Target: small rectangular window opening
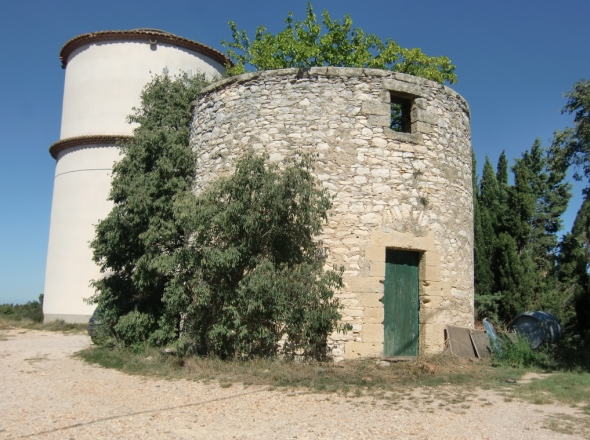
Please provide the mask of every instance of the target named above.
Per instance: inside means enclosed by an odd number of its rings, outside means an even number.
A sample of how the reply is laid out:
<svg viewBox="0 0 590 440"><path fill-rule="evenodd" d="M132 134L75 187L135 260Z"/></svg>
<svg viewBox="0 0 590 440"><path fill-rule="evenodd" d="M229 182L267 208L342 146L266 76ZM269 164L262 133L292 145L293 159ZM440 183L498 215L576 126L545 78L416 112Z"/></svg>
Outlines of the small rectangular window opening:
<svg viewBox="0 0 590 440"><path fill-rule="evenodd" d="M413 101L413 99L404 97L391 93L390 98L391 107L390 114L390 129L396 132L411 133L411 112Z"/></svg>

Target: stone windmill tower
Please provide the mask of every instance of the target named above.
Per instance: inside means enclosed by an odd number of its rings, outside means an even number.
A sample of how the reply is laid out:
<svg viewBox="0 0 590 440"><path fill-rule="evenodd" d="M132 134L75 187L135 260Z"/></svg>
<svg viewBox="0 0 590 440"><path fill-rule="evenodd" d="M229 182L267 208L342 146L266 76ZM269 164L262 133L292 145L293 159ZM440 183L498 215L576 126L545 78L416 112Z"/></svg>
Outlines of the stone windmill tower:
<svg viewBox="0 0 590 440"><path fill-rule="evenodd" d="M98 268L93 262L89 242L94 238L94 226L109 213L112 205L107 199L110 188L112 166L119 158L119 149L115 144L117 139L132 135L134 127L126 122L126 118L139 103L140 92L155 74L167 73L176 74L181 71L188 75L200 72L211 76L222 74L229 60L221 53L203 44L155 29L136 29L125 31L105 31L80 35L67 42L61 50L60 57L65 73L65 80L60 140L52 145L49 150L56 162L44 295L44 312L46 320L62 319L68 322L86 322L94 309L82 300L94 294L89 282L101 276Z"/></svg>

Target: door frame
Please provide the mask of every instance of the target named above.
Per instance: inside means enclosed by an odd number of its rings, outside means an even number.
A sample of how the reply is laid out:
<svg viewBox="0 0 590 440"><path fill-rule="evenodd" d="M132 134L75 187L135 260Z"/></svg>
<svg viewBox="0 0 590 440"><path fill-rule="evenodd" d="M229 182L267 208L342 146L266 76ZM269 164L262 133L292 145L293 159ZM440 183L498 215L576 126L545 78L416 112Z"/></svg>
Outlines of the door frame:
<svg viewBox="0 0 590 440"><path fill-rule="evenodd" d="M388 259L386 255L390 252L409 252L416 253L418 257L417 274L418 280L417 303L418 309L417 314L418 324L417 322L418 333L416 349L416 356L385 356L385 334L386 328L384 316L383 327L384 343L382 354L382 359L397 360L412 360L419 356L422 337L422 326L421 321L422 309L421 305L423 296L423 288L421 280L422 280L425 274L424 273L425 255L426 251L422 249L413 249L393 247L385 247L385 260L384 264L385 274L383 282L384 291L383 292L383 306L385 309L385 296L386 280Z"/></svg>

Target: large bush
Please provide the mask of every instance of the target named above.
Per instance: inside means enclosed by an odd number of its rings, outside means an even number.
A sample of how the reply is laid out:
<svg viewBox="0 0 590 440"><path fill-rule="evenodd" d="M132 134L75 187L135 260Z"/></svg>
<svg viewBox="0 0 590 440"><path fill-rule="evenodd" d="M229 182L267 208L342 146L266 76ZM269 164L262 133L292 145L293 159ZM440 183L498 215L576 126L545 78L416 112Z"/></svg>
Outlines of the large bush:
<svg viewBox="0 0 590 440"><path fill-rule="evenodd" d="M141 105L129 118L129 122L139 124L131 140L120 144L123 157L114 167L110 198L115 205L107 217L97 225L95 238L91 244L96 262L106 276L93 282L96 293L90 300L102 311L102 321L119 329L124 343L129 344L146 340L155 344L164 344L178 337L179 318L168 314L162 299L164 288L170 280L169 268L174 251L185 244L189 234L178 222L173 212L173 202L179 195L192 191L195 172L195 158L189 146L191 103L207 83L203 75L196 75L191 78L161 75L155 77L144 89L141 95ZM150 331L130 330L135 324L150 321ZM144 314L149 315L149 320L136 320Z"/></svg>
<svg viewBox="0 0 590 440"><path fill-rule="evenodd" d="M177 249L176 275L166 290L164 301L170 309L184 316L183 331L205 351L226 357L235 355L260 356L274 355L281 340L285 342L283 352L321 357L325 351L327 336L337 327L339 302L334 297L334 290L342 286L341 271L324 271L325 255L321 243L316 240L331 204L326 191L320 189L312 172L314 158L308 154L287 159L284 169L250 153L238 161L233 175L215 181L197 197L187 196L176 205L177 215L184 227L192 232L187 246Z"/></svg>
<svg viewBox="0 0 590 440"><path fill-rule="evenodd" d="M201 75L193 78L158 76L143 90L141 106L129 120L138 124L132 140L121 145L124 156L115 166L110 198L114 203L114 209L97 227L93 243L94 259L106 276L93 282L97 293L89 300L100 308L102 326L110 331L111 337L101 337L102 342L117 339L120 345L135 348L142 344L163 345L175 342L178 349L195 349L225 357L237 355L264 356L277 354L278 343L284 344L284 352L323 356L327 336L337 327L339 303L332 295L342 285L341 272L324 270L325 257L321 244L316 240L331 204L328 194L319 188L312 172L313 158L305 155L287 160L283 169L250 154L237 161L235 175L215 181L197 198L193 193L196 158L189 146L190 105L206 82Z"/></svg>

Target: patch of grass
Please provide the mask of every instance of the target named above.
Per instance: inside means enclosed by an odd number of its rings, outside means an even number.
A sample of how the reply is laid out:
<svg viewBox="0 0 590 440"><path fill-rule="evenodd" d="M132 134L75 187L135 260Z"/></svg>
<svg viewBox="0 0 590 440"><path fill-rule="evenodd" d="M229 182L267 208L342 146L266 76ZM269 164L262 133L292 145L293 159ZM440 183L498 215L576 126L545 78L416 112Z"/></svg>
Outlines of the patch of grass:
<svg viewBox="0 0 590 440"><path fill-rule="evenodd" d="M56 331L68 333L85 333L87 325L85 324L76 324L66 323L63 321L56 321L45 323L34 321L27 318L14 319L9 315L0 315L0 330L20 329L27 330L39 330Z"/></svg>
<svg viewBox="0 0 590 440"><path fill-rule="evenodd" d="M569 435L580 435L589 438L590 428L590 418L586 417L579 417L563 414L556 414L550 416L547 418L543 427L556 432Z"/></svg>
<svg viewBox="0 0 590 440"><path fill-rule="evenodd" d="M566 372L562 371L553 373L544 379L533 379L531 383L519 385L516 392L510 397L519 397L533 402L539 404L549 403L555 401L572 405L581 406L590 415L590 373L582 372Z"/></svg>
<svg viewBox="0 0 590 440"><path fill-rule="evenodd" d="M172 378L183 378L207 382L232 383L278 387L301 388L316 392L336 392L349 396L370 395L393 401L399 400L404 393L409 400L416 398L410 394L417 387L429 388L432 399L453 401L460 404L471 395L465 393L462 386L477 388L508 388L505 379L518 379L525 371L503 368L493 368L488 365L475 365L468 361L444 355L426 358L411 362L395 362L388 368L379 368L373 360L347 361L336 365L326 362L294 362L277 359L260 359L245 361L224 361L214 358L189 357L181 359L175 356L165 354L160 350L148 348L141 354L122 349L96 346L78 352L77 356L91 363L98 364L106 368L113 368L127 373ZM453 385L454 390L449 390L448 385Z"/></svg>
<svg viewBox="0 0 590 440"><path fill-rule="evenodd" d="M534 367L538 368L551 369L559 367L550 349L544 348L535 350L531 349L530 344L525 336L516 334L512 337L502 337L501 349L493 353L493 361L495 365L518 368L529 368Z"/></svg>
<svg viewBox="0 0 590 440"><path fill-rule="evenodd" d="M116 369L126 373L169 378L181 378L200 381L206 384L213 382L219 383L223 388L235 383L250 385L266 386L270 389L287 388L326 393L336 393L351 398L356 398L369 395L399 407L401 401L410 402L415 399L415 389L420 387L429 405L450 409L466 409L468 401L478 397L471 391L476 388L497 390L507 402L522 398L538 405L557 401L583 408L590 416L590 372L557 372L542 380L534 380L528 384L514 383L523 376L527 369L493 365L484 363L477 365L466 360L444 355L419 359L413 362L394 363L388 368L379 368L373 360L346 361L338 364L315 362L292 362L279 359L261 359L245 361L224 361L217 358L188 357L180 358L150 347L139 353L113 347L93 346L75 354L80 358L103 367ZM483 405L488 406L492 403L479 398Z"/></svg>

